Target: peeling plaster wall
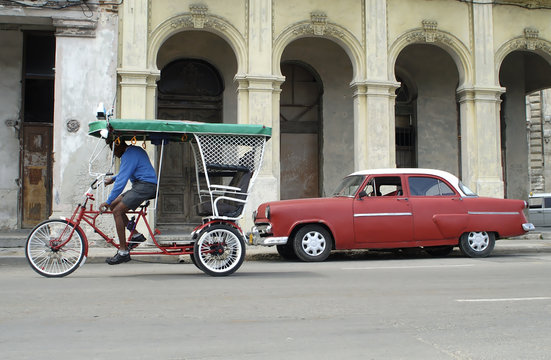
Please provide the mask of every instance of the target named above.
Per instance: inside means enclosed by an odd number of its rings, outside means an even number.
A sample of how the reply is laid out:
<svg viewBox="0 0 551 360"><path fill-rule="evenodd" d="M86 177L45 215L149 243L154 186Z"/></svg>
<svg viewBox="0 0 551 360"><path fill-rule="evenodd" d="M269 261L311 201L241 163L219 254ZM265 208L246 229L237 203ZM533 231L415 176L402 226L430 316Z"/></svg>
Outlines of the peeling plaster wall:
<svg viewBox="0 0 551 360"><path fill-rule="evenodd" d="M19 120L21 97L21 70L22 65L21 58L23 42L23 37L21 31L0 31L0 74L0 125L0 158L4 160L0 162L0 201L2 205L0 209L0 229L17 229L18 190L17 181L19 177L19 144L18 133L16 129L6 124L6 120L15 121Z"/></svg>
<svg viewBox="0 0 551 360"><path fill-rule="evenodd" d="M98 140L87 135L89 122L95 120L95 111L99 102L103 102L107 108L112 105L116 94L116 81L118 21L116 15L111 13L101 13L95 33L95 37L56 37L56 61L54 135L53 200L52 206L53 210L52 218L62 215L67 216L79 201L93 179L89 174L89 160ZM78 131L70 131L67 122L75 119L79 125ZM104 155L97 160L108 165L107 151ZM97 207L102 199L96 199ZM105 146L102 141L99 146Z"/></svg>

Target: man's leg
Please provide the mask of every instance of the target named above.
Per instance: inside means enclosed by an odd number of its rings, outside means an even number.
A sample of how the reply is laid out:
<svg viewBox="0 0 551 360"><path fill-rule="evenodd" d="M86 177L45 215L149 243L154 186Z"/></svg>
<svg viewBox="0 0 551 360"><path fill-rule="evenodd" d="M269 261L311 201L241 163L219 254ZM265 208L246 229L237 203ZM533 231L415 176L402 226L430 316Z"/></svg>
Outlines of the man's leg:
<svg viewBox="0 0 551 360"><path fill-rule="evenodd" d="M119 203L122 203L122 195L119 195L111 204L110 209L113 211ZM128 217L125 212L123 216L123 218L124 226L126 227L129 221Z"/></svg>
<svg viewBox="0 0 551 360"><path fill-rule="evenodd" d="M126 226L128 223L128 218L125 213L130 210L118 197L112 204L112 210L115 222L116 229L119 240L120 245L119 250L123 251L127 251L126 236Z"/></svg>

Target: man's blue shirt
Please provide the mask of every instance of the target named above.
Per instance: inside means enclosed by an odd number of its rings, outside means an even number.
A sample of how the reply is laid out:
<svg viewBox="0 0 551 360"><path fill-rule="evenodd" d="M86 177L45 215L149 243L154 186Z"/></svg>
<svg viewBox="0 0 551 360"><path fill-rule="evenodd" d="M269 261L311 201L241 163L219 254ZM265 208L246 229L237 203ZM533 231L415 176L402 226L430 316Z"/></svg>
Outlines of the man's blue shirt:
<svg viewBox="0 0 551 360"><path fill-rule="evenodd" d="M142 148L135 146L129 146L125 151L121 157L121 164L119 173L113 177L115 180L113 188L106 202L110 204L121 194L129 179L133 183L136 181L146 182L150 183L157 184L157 179L155 171L146 152Z"/></svg>

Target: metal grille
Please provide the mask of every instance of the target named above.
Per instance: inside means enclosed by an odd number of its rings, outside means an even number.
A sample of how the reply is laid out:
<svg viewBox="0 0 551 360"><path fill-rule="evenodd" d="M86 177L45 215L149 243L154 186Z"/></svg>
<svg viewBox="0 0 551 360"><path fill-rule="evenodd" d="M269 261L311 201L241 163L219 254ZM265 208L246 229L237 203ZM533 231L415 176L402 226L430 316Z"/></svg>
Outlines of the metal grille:
<svg viewBox="0 0 551 360"><path fill-rule="evenodd" d="M235 167L246 167L249 171L254 172L259 169L262 156L263 147L265 140L265 136L225 135L196 135L197 145L200 149L204 159L204 164L209 168L209 172L218 165L220 168ZM197 164L200 172L205 172L202 164Z"/></svg>
<svg viewBox="0 0 551 360"><path fill-rule="evenodd" d="M236 220L241 218L248 194L254 183L262 163L264 148L267 138L263 136L247 135L201 135L195 134L194 139L191 143L195 158L198 182L197 186L200 202L197 207L202 214L210 212L210 215L203 219L223 219ZM205 203L210 203L210 209L207 209ZM231 205L229 211L227 205Z"/></svg>

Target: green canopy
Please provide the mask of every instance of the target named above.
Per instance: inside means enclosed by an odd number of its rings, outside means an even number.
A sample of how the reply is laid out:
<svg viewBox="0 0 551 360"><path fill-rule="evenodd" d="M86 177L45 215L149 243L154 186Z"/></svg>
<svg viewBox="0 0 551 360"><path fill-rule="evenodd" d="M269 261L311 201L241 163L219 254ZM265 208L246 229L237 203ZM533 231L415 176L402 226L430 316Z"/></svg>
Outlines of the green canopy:
<svg viewBox="0 0 551 360"><path fill-rule="evenodd" d="M181 141L189 134L212 134L221 135L225 134L236 135L253 135L271 137L271 128L261 125L239 124L215 123L205 123L189 121L171 120L147 120L125 119L110 119L109 122L102 120L94 121L89 123L89 130L88 134L97 137L101 137L101 131L110 127L110 136L119 137L123 140L131 140L134 136L138 140L154 140L162 138Z"/></svg>

